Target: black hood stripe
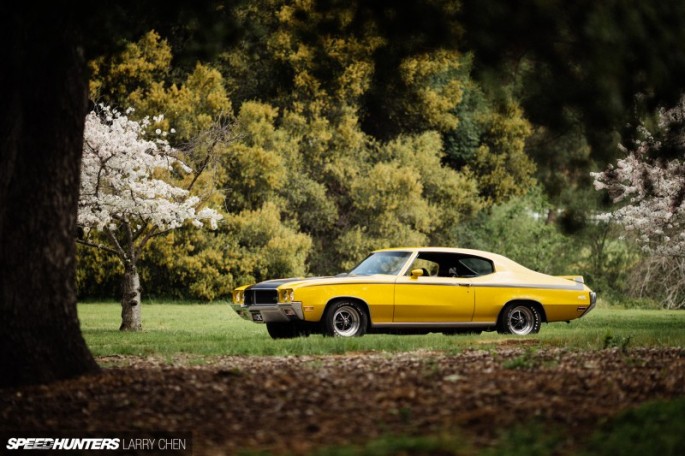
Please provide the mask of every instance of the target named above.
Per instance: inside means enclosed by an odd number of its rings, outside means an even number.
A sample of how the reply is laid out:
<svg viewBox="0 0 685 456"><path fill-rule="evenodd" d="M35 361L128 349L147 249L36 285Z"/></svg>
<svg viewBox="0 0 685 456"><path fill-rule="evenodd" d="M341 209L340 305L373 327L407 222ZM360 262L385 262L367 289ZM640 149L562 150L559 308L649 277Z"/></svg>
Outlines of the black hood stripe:
<svg viewBox="0 0 685 456"><path fill-rule="evenodd" d="M295 282L299 282L316 280L328 278L330 277L313 277L305 278L299 277L301 278L291 278L271 280L266 281L258 283L247 288L245 290L260 289L275 289L280 286L288 283Z"/></svg>

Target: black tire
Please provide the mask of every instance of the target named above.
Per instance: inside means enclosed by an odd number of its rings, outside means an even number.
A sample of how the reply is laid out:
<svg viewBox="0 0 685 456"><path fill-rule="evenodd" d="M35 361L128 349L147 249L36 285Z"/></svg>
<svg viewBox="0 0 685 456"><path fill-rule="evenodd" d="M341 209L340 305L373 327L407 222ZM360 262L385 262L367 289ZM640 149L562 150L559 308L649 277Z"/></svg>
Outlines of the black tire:
<svg viewBox="0 0 685 456"><path fill-rule="evenodd" d="M361 305L353 301L339 301L330 305L326 311L324 319L324 334L329 336L338 337L359 337L364 335L367 331L369 319L367 312Z"/></svg>
<svg viewBox="0 0 685 456"><path fill-rule="evenodd" d="M497 327L498 334L513 334L523 336L538 333L541 326L541 317L539 312L535 306L528 303L510 303L501 312Z"/></svg>
<svg viewBox="0 0 685 456"><path fill-rule="evenodd" d="M479 335L483 332L482 331L481 329L455 329L451 330L443 331L444 336L445 335Z"/></svg>
<svg viewBox="0 0 685 456"><path fill-rule="evenodd" d="M274 339L289 339L298 337L300 335L298 329L296 325L292 323L266 323L267 330L270 336Z"/></svg>

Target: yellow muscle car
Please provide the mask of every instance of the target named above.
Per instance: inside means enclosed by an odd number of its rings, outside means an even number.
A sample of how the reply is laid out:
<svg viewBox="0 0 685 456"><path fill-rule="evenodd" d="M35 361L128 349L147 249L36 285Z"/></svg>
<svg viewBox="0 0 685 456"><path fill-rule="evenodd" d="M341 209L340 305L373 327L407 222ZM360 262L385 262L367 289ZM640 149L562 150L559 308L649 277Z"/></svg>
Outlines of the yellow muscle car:
<svg viewBox="0 0 685 456"><path fill-rule="evenodd" d="M492 331L509 334L526 335L539 332L542 322L569 321L586 315L596 304L596 294L584 285L582 276L552 276L536 272L500 255L478 250L447 248L395 248L375 251L348 273L331 277L295 278L271 280L233 290L233 307L242 317L258 323L265 323L269 334L275 339L295 337L312 333L346 337L361 336L368 332L402 332L425 333L435 331L450 333Z"/></svg>

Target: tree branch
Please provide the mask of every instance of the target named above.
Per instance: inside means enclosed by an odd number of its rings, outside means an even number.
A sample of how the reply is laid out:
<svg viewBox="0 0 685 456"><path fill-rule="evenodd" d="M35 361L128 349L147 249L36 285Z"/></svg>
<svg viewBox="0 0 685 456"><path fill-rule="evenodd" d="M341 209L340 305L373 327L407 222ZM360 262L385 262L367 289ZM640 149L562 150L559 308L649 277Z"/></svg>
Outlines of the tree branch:
<svg viewBox="0 0 685 456"><path fill-rule="evenodd" d="M108 236L112 242L115 246L118 253L118 254L122 260L126 261L127 257L126 252L121 246L112 230L106 227L105 231Z"/></svg>
<svg viewBox="0 0 685 456"><path fill-rule="evenodd" d="M220 117L211 128L203 132L194 140L189 142L181 148L189 153L199 148L204 143L206 143L207 156L201 163L197 171L187 189L189 192L191 190L212 161L216 156L214 152L215 147L220 143L229 144L239 139L240 135L234 134L234 124L224 116Z"/></svg>
<svg viewBox="0 0 685 456"><path fill-rule="evenodd" d="M207 167L211 161L213 155L209 154L208 154L204 161L202 163L199 169L195 174L191 182L187 188L188 191L190 192L199 178Z"/></svg>
<svg viewBox="0 0 685 456"><path fill-rule="evenodd" d="M125 220L124 225L126 235L127 245L129 252L130 257L130 261L135 265L138 256L134 245L133 233L131 228L131 224Z"/></svg>
<svg viewBox="0 0 685 456"><path fill-rule="evenodd" d="M119 257L120 257L120 252L110 247L103 244L98 244L79 239L75 239L77 243L82 245L91 247L99 249L115 255Z"/></svg>
<svg viewBox="0 0 685 456"><path fill-rule="evenodd" d="M173 231L173 229L169 229L161 231L156 231L156 227L146 235L139 244L136 249L136 254L139 255L142 253L142 250L149 241L154 237L158 236L163 235L171 231Z"/></svg>

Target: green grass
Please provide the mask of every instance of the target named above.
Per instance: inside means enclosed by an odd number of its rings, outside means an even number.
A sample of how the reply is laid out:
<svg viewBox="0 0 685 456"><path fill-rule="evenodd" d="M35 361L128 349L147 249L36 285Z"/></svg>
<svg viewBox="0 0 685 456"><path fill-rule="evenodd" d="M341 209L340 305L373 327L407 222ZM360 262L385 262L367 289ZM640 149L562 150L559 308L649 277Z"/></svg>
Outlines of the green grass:
<svg viewBox="0 0 685 456"><path fill-rule="evenodd" d="M559 347L585 349L685 346L685 312L680 311L598 308L586 317L569 323L556 323L543 325L540 334L526 337L509 336L486 332L481 335L446 336L438 333L423 335L367 335L359 339L325 338L319 335L289 340L272 340L266 332L265 326L240 319L226 304L157 304L143 303L142 310L144 331L137 333L123 333L118 330L120 319L120 306L115 303L79 303L79 315L84 336L93 354L97 356L126 355L171 357L178 355L200 358L219 355L304 355L337 354L349 352L390 352L424 350L456 352L469 348L491 348L506 344L546 347Z"/></svg>
<svg viewBox="0 0 685 456"><path fill-rule="evenodd" d="M312 456L400 456L408 455L415 456L425 456L474 455L473 451L459 434L453 435L427 436L409 436L395 435L378 438L361 445L344 445L333 447L324 447L310 452ZM270 456L271 453L264 451L243 451L238 453L239 456Z"/></svg>
<svg viewBox="0 0 685 456"><path fill-rule="evenodd" d="M659 401L648 403L623 413L610 420L594 433L589 443L583 451L578 453L590 456L618 455L627 456L639 456L651 454L662 456L673 456L682 455L685 447L685 399L681 398L670 401Z"/></svg>
<svg viewBox="0 0 685 456"><path fill-rule="evenodd" d="M538 422L527 423L503 432L498 439L486 448L479 448L459 431L448 434L421 436L393 435L371 440L363 444L319 448L310 454L317 456L393 456L402 455L425 456L546 456L550 455L605 456L642 456L646 455L675 456L681 455L685 446L685 398L668 401L658 401L647 403L609 419L593 432L586 435L571 434L568 429ZM269 451L242 451L240 456L271 456Z"/></svg>

